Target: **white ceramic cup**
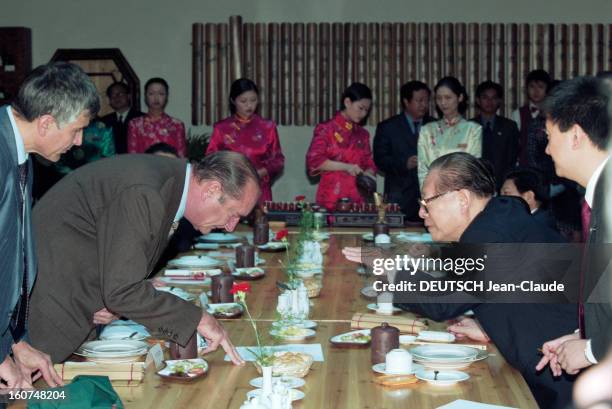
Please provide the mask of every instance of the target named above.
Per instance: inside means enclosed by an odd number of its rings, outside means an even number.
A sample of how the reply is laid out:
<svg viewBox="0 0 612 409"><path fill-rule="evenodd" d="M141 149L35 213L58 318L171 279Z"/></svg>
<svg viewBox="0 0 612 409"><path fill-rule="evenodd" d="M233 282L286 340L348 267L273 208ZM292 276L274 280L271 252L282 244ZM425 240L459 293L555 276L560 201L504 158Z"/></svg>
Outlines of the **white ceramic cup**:
<svg viewBox="0 0 612 409"><path fill-rule="evenodd" d="M408 351L404 349L398 348L399 349L394 349L387 353L385 361L385 372L392 374L401 374L410 373L412 370L412 355Z"/></svg>
<svg viewBox="0 0 612 409"><path fill-rule="evenodd" d="M385 314L392 314L393 312L393 303L389 302L379 302L377 305L377 312Z"/></svg>

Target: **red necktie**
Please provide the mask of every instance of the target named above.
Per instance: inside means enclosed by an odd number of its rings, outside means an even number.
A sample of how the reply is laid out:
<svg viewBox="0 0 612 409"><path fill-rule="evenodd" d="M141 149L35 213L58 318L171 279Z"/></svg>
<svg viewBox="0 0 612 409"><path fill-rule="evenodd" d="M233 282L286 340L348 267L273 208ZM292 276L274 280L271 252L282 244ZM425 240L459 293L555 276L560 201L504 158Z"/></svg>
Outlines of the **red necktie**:
<svg viewBox="0 0 612 409"><path fill-rule="evenodd" d="M581 265L580 280L580 287L578 311L578 321L581 339L585 339L584 302L583 295L584 289L584 277L587 264L585 260L589 257L587 252L588 248L589 229L591 216L591 209L586 200L583 200L582 204L581 215L583 239L584 243L583 258Z"/></svg>

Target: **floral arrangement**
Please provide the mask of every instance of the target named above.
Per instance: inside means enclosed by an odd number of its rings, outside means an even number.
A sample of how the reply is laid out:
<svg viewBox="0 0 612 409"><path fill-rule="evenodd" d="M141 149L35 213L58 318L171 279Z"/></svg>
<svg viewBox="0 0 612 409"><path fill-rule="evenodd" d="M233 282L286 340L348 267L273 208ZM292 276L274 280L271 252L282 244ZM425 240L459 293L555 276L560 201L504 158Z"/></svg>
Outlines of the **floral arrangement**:
<svg viewBox="0 0 612 409"><path fill-rule="evenodd" d="M258 331L256 322L253 319L248 308L246 301L246 295L251 291L251 287L249 283L234 283L230 292L236 296L238 303L242 305L253 328L255 333L257 345L257 351L249 350L255 357L257 363L263 367L266 366L271 366L273 363L274 356L271 350L262 346L261 339Z"/></svg>

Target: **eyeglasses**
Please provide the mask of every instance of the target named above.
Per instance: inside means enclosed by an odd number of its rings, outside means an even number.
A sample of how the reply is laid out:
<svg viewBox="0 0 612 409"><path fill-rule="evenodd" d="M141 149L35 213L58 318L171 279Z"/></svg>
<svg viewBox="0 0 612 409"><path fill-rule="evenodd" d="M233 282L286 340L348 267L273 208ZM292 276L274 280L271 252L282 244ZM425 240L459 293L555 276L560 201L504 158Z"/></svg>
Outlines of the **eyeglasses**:
<svg viewBox="0 0 612 409"><path fill-rule="evenodd" d="M437 199L447 194L458 190L456 188L455 190L451 190L438 194L435 195L428 198L422 198L418 199L418 202L421 207L423 207L426 213L429 213L428 208L428 204Z"/></svg>

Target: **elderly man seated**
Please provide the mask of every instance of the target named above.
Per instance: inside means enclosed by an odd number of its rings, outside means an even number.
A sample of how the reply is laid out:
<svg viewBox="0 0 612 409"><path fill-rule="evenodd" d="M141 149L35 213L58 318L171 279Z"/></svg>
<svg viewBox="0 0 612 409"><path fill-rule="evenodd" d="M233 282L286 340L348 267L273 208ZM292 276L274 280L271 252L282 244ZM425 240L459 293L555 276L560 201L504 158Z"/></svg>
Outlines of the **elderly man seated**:
<svg viewBox="0 0 612 409"><path fill-rule="evenodd" d="M561 243L562 239L557 232L542 224L532 222L532 217L524 203L519 199L512 197L494 197L495 181L487 165L480 159L466 153L457 152L440 157L431 164L422 189L420 215L435 242L455 242L466 245L485 243ZM403 309L410 310L437 321L460 318L459 324L452 326L451 330L477 340L491 339L508 362L523 374L540 407L562 408L571 401L572 378L554 379L550 372L536 373L533 365L539 361L538 349L541 345L540 341L548 339L548 335L557 334L561 328L575 328L576 304L547 304L479 302L475 297L473 302L461 302L461 294L453 293L447 299L443 296L418 297L419 302L402 302L414 295L396 293L394 300ZM348 248L343 251L349 260L358 261L362 258L359 249ZM482 329L472 320L462 320L462 314L472 309ZM395 283L402 279L403 270L395 276Z"/></svg>

